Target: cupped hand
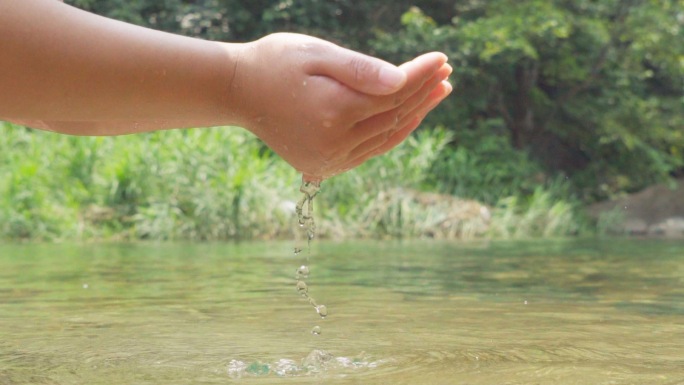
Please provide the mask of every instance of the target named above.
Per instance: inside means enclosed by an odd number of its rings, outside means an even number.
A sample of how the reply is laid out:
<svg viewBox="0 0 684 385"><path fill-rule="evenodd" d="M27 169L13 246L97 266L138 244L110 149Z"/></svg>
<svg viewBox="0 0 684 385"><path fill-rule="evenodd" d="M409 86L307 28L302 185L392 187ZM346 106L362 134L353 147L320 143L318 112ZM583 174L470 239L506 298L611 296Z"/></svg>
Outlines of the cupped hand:
<svg viewBox="0 0 684 385"><path fill-rule="evenodd" d="M229 93L229 104L242 112L238 123L251 131L310 181L320 181L355 167L372 157L388 151L403 141L420 123L430 110L437 106L452 90L447 78L451 72L446 56L440 53L425 54L398 67L378 59L343 48L326 41L299 34L274 34L243 46Z"/></svg>

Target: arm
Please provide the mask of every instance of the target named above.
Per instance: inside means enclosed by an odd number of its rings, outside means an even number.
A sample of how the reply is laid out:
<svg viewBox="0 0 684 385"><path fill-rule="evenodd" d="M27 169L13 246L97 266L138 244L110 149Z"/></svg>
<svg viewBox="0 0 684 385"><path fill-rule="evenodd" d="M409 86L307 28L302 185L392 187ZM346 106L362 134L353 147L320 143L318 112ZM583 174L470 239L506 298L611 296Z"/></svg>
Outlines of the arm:
<svg viewBox="0 0 684 385"><path fill-rule="evenodd" d="M445 80L451 70L442 54L429 54L398 67L312 37L290 34L274 34L252 43L234 44L205 41L152 30L100 17L51 0L0 1L0 50L7 54L0 64L0 116L38 128L79 135L115 135L170 128L239 125L255 133L287 161L310 179L325 178L356 166L370 157L387 151L403 140L418 124L452 89Z"/></svg>
<svg viewBox="0 0 684 385"><path fill-rule="evenodd" d="M226 88L232 77L236 51L231 46L159 32L91 14L53 0L0 1L0 50L6 54L0 64L0 81L3 91L0 95L0 115L7 118L62 122L138 122L161 120L177 120L204 126L206 121L232 123L236 118L225 106ZM109 135L137 132L135 127L126 129L94 133ZM74 129L74 134L94 134L85 129Z"/></svg>

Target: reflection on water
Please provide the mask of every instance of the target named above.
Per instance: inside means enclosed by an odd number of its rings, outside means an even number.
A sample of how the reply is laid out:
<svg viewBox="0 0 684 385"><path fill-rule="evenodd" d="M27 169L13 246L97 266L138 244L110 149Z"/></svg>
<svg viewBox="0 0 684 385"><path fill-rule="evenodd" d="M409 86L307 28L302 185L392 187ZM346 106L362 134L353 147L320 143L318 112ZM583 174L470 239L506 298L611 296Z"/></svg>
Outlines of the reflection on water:
<svg viewBox="0 0 684 385"><path fill-rule="evenodd" d="M309 317L301 315L302 299L292 295L292 266L298 263L289 243L218 245L141 244L137 245L0 245L0 384L186 384L191 383L316 384L684 384L684 243L671 241L596 241L456 243L315 243L316 273L306 281L335 308L335 317L321 321L326 333L313 337Z"/></svg>

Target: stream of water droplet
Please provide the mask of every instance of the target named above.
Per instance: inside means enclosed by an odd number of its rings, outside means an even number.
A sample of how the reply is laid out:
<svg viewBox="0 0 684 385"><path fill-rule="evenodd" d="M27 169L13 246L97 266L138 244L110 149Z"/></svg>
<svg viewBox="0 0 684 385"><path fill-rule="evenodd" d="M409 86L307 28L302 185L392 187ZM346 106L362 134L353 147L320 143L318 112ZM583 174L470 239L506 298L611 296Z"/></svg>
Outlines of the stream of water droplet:
<svg viewBox="0 0 684 385"><path fill-rule="evenodd" d="M304 194L296 206L296 212L299 225L305 229L307 236L309 246L311 241L314 238L316 229L313 214L314 209L313 200L320 191L320 182L309 182L303 181L299 191Z"/></svg>
<svg viewBox="0 0 684 385"><path fill-rule="evenodd" d="M313 213L314 211L313 200L320 190L320 182L309 182L303 181L300 190L303 195L296 206L296 213L299 226L306 232L307 240L307 261L311 241L315 236L316 228ZM328 314L327 307L321 304L319 305L316 301L309 293L308 284L304 281L309 277L310 270L307 265L303 264L297 270L295 275L297 292L311 304L321 318L325 318ZM312 328L311 334L315 335L321 335L321 327L317 325ZM294 247L295 256L301 253L301 248Z"/></svg>

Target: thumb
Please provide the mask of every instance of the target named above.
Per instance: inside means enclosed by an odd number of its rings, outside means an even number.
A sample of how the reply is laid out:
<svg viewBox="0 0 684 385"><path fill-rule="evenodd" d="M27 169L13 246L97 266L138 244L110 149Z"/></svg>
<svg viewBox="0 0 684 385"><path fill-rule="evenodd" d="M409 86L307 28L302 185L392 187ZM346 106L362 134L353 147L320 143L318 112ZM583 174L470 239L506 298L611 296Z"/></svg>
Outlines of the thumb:
<svg viewBox="0 0 684 385"><path fill-rule="evenodd" d="M374 95L387 95L396 92L406 84L407 78L406 72L398 67L379 59L337 46L333 46L333 51L324 53L312 69L314 75L323 75L334 79L359 92Z"/></svg>

